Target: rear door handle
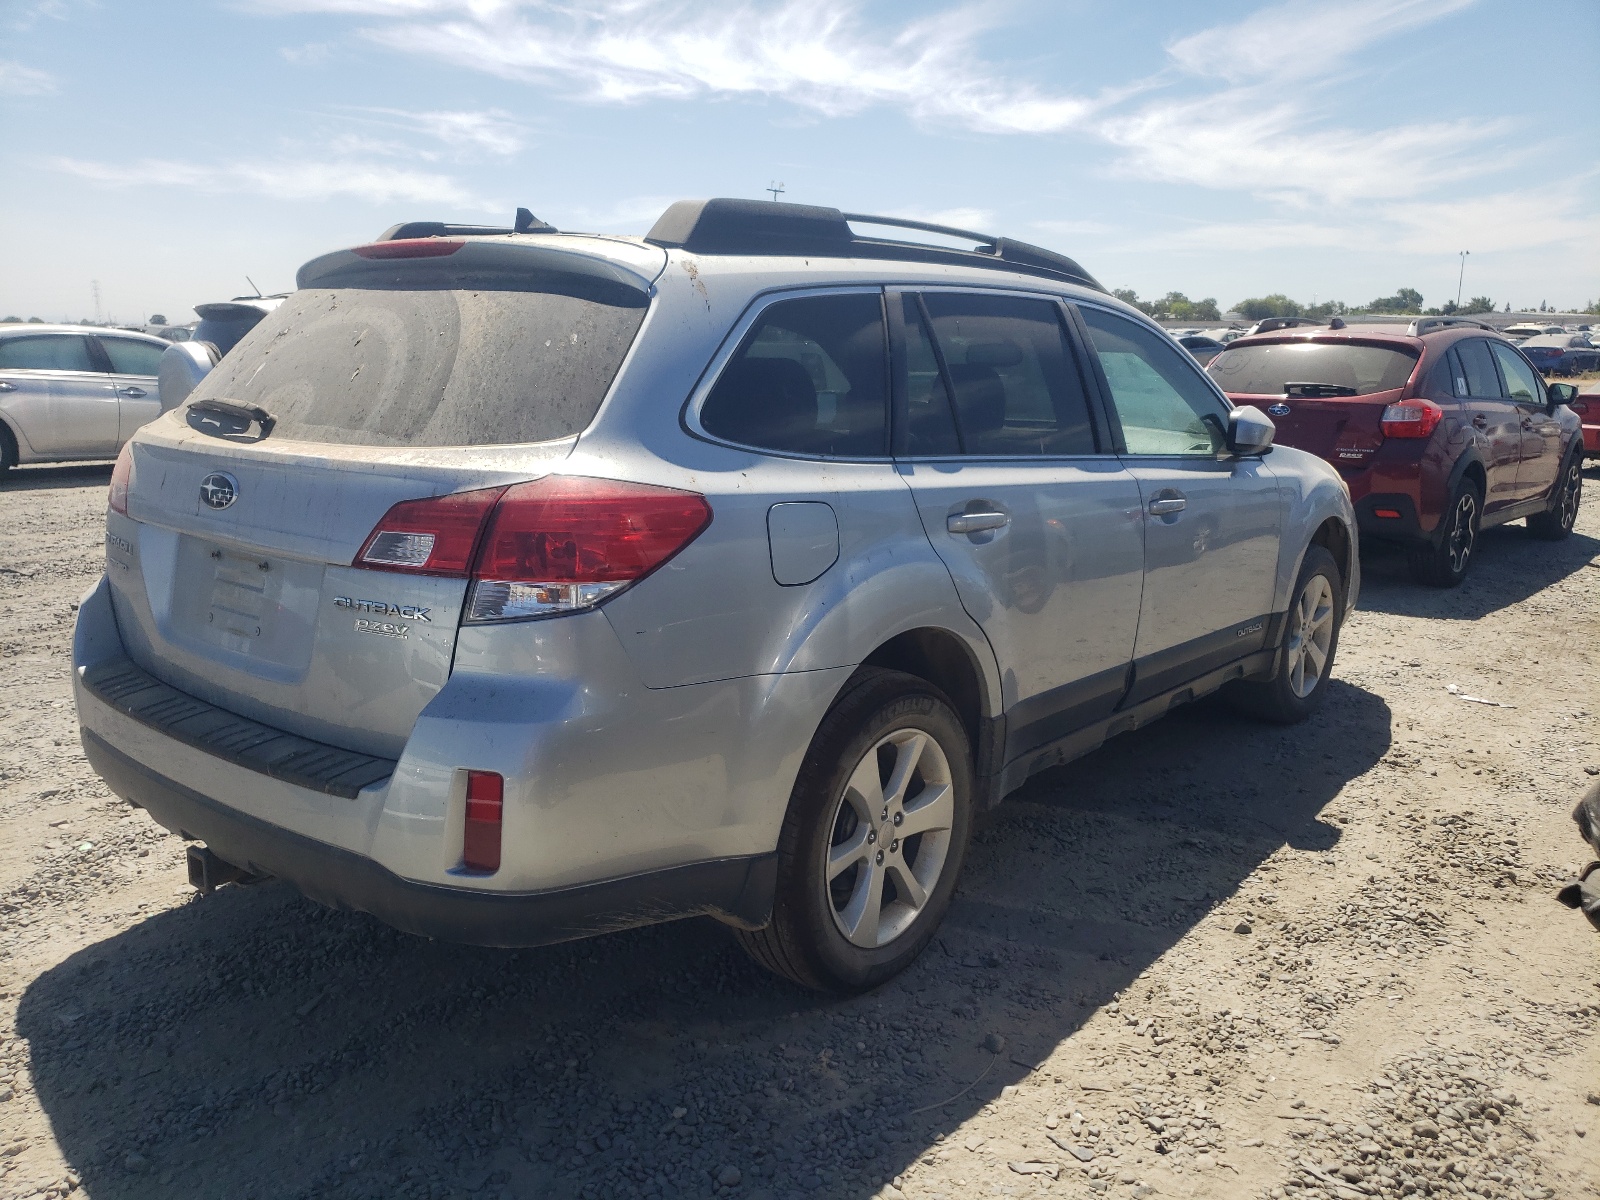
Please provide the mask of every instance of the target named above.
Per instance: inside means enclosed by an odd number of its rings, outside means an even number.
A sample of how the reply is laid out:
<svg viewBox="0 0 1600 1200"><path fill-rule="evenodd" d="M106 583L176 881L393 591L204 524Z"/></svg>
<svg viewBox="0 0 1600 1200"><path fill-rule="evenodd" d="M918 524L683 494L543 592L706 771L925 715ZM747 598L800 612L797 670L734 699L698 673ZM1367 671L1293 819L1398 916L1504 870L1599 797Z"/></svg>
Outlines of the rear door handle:
<svg viewBox="0 0 1600 1200"><path fill-rule="evenodd" d="M136 399L145 397L147 393L145 390L136 386L122 388L121 394L127 397Z"/></svg>
<svg viewBox="0 0 1600 1200"><path fill-rule="evenodd" d="M1173 514L1183 511L1187 504L1186 498L1180 497L1167 497L1151 500L1148 510L1151 515L1160 516Z"/></svg>
<svg viewBox="0 0 1600 1200"><path fill-rule="evenodd" d="M1479 414L1472 417L1471 422L1473 426L1480 430L1486 429L1488 422L1486 416Z"/></svg>
<svg viewBox="0 0 1600 1200"><path fill-rule="evenodd" d="M1009 524L1010 517L1005 513L994 511L975 511L952 514L947 517L947 530L953 534L968 534L1001 528Z"/></svg>
<svg viewBox="0 0 1600 1200"><path fill-rule="evenodd" d="M1523 417L1521 424L1521 428L1525 431L1530 431L1533 427L1533 422L1531 418Z"/></svg>

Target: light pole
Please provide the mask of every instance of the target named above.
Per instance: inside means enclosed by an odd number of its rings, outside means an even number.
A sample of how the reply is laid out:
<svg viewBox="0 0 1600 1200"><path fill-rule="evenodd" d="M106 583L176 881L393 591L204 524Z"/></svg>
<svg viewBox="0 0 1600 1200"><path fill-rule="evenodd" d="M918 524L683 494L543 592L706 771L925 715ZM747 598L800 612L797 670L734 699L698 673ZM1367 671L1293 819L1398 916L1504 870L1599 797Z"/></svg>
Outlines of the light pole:
<svg viewBox="0 0 1600 1200"><path fill-rule="evenodd" d="M1456 306L1459 311L1461 305L1462 285L1464 279L1464 273L1465 261L1471 252L1464 250L1459 253L1461 264L1458 276L1458 293L1456 301Z"/></svg>

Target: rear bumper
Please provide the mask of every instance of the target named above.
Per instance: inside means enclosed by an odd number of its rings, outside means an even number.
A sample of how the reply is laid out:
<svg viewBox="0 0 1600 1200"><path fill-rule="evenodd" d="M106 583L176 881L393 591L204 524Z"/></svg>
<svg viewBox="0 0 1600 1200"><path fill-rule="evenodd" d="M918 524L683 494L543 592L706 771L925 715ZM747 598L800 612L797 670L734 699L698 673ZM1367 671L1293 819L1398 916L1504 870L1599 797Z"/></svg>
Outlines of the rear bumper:
<svg viewBox="0 0 1600 1200"><path fill-rule="evenodd" d="M1427 541L1431 535L1421 529L1413 497L1402 493L1371 493L1360 498L1355 504L1358 527L1363 538L1416 542ZM1378 516L1380 512L1397 514L1393 516Z"/></svg>
<svg viewBox="0 0 1600 1200"><path fill-rule="evenodd" d="M529 893L511 893L449 888L400 878L372 860L243 814L165 777L119 751L92 730L81 730L84 754L113 791L146 809L159 824L185 837L204 841L217 856L241 868L286 880L309 898L336 908L365 912L404 932L460 943L499 947L536 946L695 915L710 915L742 927L757 927L768 919L776 873L775 854L694 863L603 882Z"/></svg>

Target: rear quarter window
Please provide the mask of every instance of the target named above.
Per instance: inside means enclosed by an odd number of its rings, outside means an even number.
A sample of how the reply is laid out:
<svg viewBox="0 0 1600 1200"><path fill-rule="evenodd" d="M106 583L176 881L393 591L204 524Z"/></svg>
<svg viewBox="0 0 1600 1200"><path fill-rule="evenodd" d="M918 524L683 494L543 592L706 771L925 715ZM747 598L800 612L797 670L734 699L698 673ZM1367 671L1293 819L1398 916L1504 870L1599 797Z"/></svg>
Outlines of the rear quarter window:
<svg viewBox="0 0 1600 1200"><path fill-rule="evenodd" d="M301 289L263 319L192 392L190 400L219 399L265 408L277 421L272 438L356 445L443 446L531 443L577 435L592 421L644 319L646 297L620 288L600 296L489 285L484 287L350 287Z"/></svg>
<svg viewBox="0 0 1600 1200"><path fill-rule="evenodd" d="M1234 394L1283 395L1288 383L1309 383L1352 388L1357 396L1404 387L1420 356L1408 348L1344 343L1290 342L1229 347L1205 368L1222 389Z"/></svg>

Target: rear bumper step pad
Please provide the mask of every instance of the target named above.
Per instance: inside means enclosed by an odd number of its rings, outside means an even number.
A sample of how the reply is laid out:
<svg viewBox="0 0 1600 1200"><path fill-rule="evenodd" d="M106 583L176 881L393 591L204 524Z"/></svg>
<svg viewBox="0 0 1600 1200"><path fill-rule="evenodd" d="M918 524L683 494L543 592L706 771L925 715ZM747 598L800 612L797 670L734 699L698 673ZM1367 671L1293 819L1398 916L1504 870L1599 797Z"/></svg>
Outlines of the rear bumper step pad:
<svg viewBox="0 0 1600 1200"><path fill-rule="evenodd" d="M345 750L292 734L226 711L163 683L123 656L89 667L82 676L83 685L100 700L124 714L172 738L247 769L299 786L344 798L355 798L362 789L390 778L396 768L396 761Z"/></svg>

